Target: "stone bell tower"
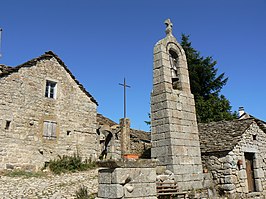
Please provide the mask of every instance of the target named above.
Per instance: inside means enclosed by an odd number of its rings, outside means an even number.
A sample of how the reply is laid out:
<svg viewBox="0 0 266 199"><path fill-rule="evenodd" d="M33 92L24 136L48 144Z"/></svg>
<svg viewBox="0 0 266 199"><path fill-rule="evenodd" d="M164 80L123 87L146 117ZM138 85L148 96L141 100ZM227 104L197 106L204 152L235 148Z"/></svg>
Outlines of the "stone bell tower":
<svg viewBox="0 0 266 199"><path fill-rule="evenodd" d="M190 89L189 75L185 52L174 36L172 34L172 24L168 18L165 22L166 26L166 37L157 42L154 48L153 77L153 90L151 96L151 135L152 145L151 154L152 158L159 159L162 164L166 165L167 168L174 173L178 182L180 188L183 190L195 189L202 188L202 165L201 160L200 147L196 117L194 97Z"/></svg>

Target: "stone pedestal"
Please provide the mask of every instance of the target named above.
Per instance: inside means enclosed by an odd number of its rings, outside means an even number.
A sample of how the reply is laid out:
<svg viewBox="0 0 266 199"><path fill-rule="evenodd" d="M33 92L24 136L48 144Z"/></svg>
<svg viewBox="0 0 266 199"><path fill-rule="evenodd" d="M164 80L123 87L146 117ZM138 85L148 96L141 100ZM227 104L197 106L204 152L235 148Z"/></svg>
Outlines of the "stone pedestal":
<svg viewBox="0 0 266 199"><path fill-rule="evenodd" d="M107 167L99 170L98 181L99 179L98 195L98 199L109 199L113 198L130 199L135 199L139 198L146 199L157 199L156 194L156 169L155 169L157 162L149 160L134 160L115 161L110 160L106 161L102 161L98 163L100 167Z"/></svg>

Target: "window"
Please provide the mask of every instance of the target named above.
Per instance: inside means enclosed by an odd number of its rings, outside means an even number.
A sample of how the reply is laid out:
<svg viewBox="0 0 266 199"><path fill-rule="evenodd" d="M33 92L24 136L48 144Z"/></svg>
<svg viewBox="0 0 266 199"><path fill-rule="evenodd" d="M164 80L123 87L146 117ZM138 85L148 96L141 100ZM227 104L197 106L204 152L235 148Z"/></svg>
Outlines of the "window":
<svg viewBox="0 0 266 199"><path fill-rule="evenodd" d="M252 135L253 140L257 140L257 135Z"/></svg>
<svg viewBox="0 0 266 199"><path fill-rule="evenodd" d="M56 137L56 122L50 121L44 121L43 132L43 137L47 139L55 139Z"/></svg>
<svg viewBox="0 0 266 199"><path fill-rule="evenodd" d="M68 137L70 135L71 131L69 129L67 132Z"/></svg>
<svg viewBox="0 0 266 199"><path fill-rule="evenodd" d="M5 129L8 130L10 127L11 121L7 120L6 123Z"/></svg>
<svg viewBox="0 0 266 199"><path fill-rule="evenodd" d="M52 98L54 98L55 100L56 96L56 82L51 81L47 80L46 82L45 97Z"/></svg>

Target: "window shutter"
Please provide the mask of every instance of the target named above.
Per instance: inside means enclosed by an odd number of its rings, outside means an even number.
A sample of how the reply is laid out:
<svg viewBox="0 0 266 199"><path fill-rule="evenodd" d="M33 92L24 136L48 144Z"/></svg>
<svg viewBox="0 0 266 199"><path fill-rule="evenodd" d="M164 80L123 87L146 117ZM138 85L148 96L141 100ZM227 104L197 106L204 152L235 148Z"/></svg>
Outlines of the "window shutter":
<svg viewBox="0 0 266 199"><path fill-rule="evenodd" d="M48 136L48 122L45 121L44 123L43 130L43 136L46 137Z"/></svg>
<svg viewBox="0 0 266 199"><path fill-rule="evenodd" d="M46 121L44 121L43 128L43 137L45 137L47 139L52 139L56 138L56 122Z"/></svg>
<svg viewBox="0 0 266 199"><path fill-rule="evenodd" d="M52 133L52 123L50 122L48 122L48 135L47 135L49 138L50 140Z"/></svg>
<svg viewBox="0 0 266 199"><path fill-rule="evenodd" d="M51 124L52 126L51 137L56 138L56 123L52 122Z"/></svg>

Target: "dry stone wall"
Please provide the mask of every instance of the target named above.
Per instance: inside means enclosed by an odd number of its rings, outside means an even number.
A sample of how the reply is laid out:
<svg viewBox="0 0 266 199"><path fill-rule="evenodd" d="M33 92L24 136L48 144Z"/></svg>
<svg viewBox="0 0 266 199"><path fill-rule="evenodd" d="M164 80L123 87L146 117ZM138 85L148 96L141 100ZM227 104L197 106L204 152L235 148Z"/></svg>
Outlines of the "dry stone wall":
<svg viewBox="0 0 266 199"><path fill-rule="evenodd" d="M83 157L90 158L95 158L97 155L98 147L96 135L96 109L97 105L81 90L79 86L67 71L60 64L57 59L53 58L40 60L33 66L25 67L21 67L18 71L6 76L0 78L1 89L0 94L0 169L13 168L34 169L42 167L45 162L63 155L70 155L77 153ZM56 122L56 139L45 139L43 136L44 127L43 125L46 120ZM56 82L56 99L49 98L45 97L46 80Z"/></svg>

